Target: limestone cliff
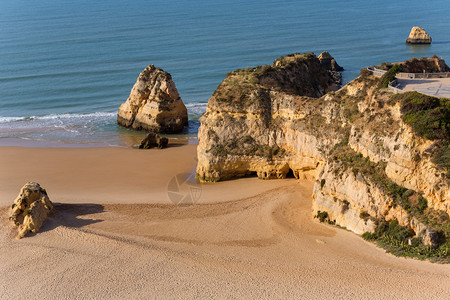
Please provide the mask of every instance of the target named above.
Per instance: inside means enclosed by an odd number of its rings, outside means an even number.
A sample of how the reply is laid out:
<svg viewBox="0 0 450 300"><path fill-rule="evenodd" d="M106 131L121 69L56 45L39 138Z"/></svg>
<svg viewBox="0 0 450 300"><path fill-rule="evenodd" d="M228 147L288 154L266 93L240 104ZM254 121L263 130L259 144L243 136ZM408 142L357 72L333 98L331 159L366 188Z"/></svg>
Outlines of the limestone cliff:
<svg viewBox="0 0 450 300"><path fill-rule="evenodd" d="M429 44L433 41L432 40L430 36L423 28L416 26L414 26L411 30L410 34L406 41L406 43L415 44Z"/></svg>
<svg viewBox="0 0 450 300"><path fill-rule="evenodd" d="M313 119L306 116L319 113L323 101L313 97L319 97L331 90L336 90L338 86L330 74L320 63L316 56L312 54L301 55L297 54L276 59L273 65L239 70L229 73L226 79L222 82L209 100L206 113L200 119L199 139L197 176L202 180L214 181L243 176L255 172L261 178L284 178L291 168L296 176L314 178L316 174L317 164L325 159L317 149L323 142L316 137ZM304 130L294 130L301 126ZM303 107L302 111L297 109Z"/></svg>
<svg viewBox="0 0 450 300"><path fill-rule="evenodd" d="M131 91L128 99L120 106L117 119L119 125L137 130L141 130L165 133L176 133L182 131L183 127L187 125L188 119L187 110L181 99L170 74L158 68L153 65L149 65L139 76Z"/></svg>
<svg viewBox="0 0 450 300"><path fill-rule="evenodd" d="M450 212L449 166L448 158L450 147L448 143L450 102L414 93L392 95L388 90L379 87L380 79L373 76L366 70L357 78L338 91L325 92L336 88L316 57L310 54L290 56L292 64L301 71L291 72L292 66L281 65L275 61L274 65L231 72L210 98L207 111L200 120L197 175L201 181L216 181L256 173L260 179L285 178L290 172L297 178L315 179L313 214L327 212L329 221L348 228L356 233L373 232L379 221L397 220L400 225L408 227L427 242L433 239L434 234L429 219L442 212L446 221ZM262 81L268 68L273 79L268 86ZM298 80L296 76L310 77L306 81Z"/></svg>

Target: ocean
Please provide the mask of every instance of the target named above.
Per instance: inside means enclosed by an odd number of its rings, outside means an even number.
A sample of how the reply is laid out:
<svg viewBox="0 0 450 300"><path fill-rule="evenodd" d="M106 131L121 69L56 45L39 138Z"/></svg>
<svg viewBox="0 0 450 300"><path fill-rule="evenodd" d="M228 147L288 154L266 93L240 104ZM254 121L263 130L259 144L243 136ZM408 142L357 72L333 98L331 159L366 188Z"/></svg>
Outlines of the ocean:
<svg viewBox="0 0 450 300"><path fill-rule="evenodd" d="M199 124L198 119L205 110L208 99L230 70L271 63L278 57L295 52L313 52L317 55L326 50L345 68L343 76L344 83L357 77L361 68L387 61L393 62L436 54L450 62L450 0L368 1L353 0L279 1L254 0L244 1L187 1L118 1L16 0L12 1L0 0L0 145L13 145L18 144L56 146L129 146L135 144L144 134L116 126L117 109L126 99L140 72L151 63L170 73L188 110L190 125L183 134L178 136L194 140ZM405 42L413 25L424 27L432 37L434 43L424 46L408 46Z"/></svg>

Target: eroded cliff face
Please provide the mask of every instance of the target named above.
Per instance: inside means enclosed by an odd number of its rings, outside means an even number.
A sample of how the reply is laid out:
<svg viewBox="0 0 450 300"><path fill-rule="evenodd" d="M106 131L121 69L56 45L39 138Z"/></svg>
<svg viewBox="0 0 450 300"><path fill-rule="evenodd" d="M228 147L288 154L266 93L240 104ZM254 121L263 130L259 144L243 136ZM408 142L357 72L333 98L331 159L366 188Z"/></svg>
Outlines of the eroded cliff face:
<svg viewBox="0 0 450 300"><path fill-rule="evenodd" d="M117 119L119 125L136 130L141 130L165 133L174 133L181 132L183 127L187 125L188 121L187 109L181 99L170 74L152 65L149 66L141 72L136 82L131 91L128 99L120 106Z"/></svg>
<svg viewBox="0 0 450 300"><path fill-rule="evenodd" d="M329 72L320 63L316 56L312 54L301 55L297 54L278 59L271 65L234 71L221 83L208 102L207 112L200 118L197 177L204 181L217 181L257 173L258 177L265 179L276 178L285 178L290 169L297 178L307 178L312 179L317 176L318 165L323 163L325 158L319 149L328 145L329 141L325 139L318 139L317 129L314 123L322 120L308 117L315 114L319 119L321 108L325 104L319 97L331 90L336 90L338 86Z"/></svg>
<svg viewBox="0 0 450 300"><path fill-rule="evenodd" d="M443 141L427 139L415 133L409 124L405 123L404 101L397 99L387 90L378 87L379 79L366 72L338 91L325 92L335 89L332 80L326 79L326 74L315 56L296 55L291 63L303 66L303 76L310 76L306 86L294 88L289 85L303 84L300 80L294 83L297 72L291 73L289 68L282 67L275 62L271 67L271 76L287 82L265 85L259 80L263 67L236 71L230 74L218 88L209 101L207 111L200 120L197 177L203 181L217 181L256 173L260 179L285 178L290 172L297 178L315 180L313 214L320 212L328 212L328 219L359 234L373 231L378 220L398 220L400 225L409 227L419 236L426 236L426 222L411 212L426 205L428 210L450 213L449 179L445 169L438 165L433 157L433 148ZM323 73L319 80L315 75L318 71ZM280 88L271 87L288 86L288 92Z"/></svg>

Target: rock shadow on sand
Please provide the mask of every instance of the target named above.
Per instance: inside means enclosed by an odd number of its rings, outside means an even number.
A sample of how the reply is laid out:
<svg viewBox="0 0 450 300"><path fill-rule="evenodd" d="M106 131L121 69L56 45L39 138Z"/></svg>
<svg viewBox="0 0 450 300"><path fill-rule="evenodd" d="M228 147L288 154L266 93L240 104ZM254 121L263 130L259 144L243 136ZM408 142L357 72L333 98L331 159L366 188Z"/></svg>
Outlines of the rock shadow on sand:
<svg viewBox="0 0 450 300"><path fill-rule="evenodd" d="M40 231L40 233L53 230L58 227L62 226L70 228L81 228L91 224L102 222L104 220L100 219L82 218L82 216L98 214L104 212L104 206L99 204L76 204L58 203L54 203L54 205L56 212L53 216L49 217L45 222ZM33 234L29 236L33 236Z"/></svg>

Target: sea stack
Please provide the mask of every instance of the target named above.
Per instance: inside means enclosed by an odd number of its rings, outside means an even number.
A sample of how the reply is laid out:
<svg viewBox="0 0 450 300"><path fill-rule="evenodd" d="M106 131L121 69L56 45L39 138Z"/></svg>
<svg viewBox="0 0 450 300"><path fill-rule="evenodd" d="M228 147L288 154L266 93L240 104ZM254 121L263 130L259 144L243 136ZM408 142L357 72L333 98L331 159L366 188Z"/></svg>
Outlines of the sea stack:
<svg viewBox="0 0 450 300"><path fill-rule="evenodd" d="M413 44L431 44L432 39L431 38L429 34L422 28L417 26L416 26L412 28L409 36L407 40L406 39L406 43Z"/></svg>
<svg viewBox="0 0 450 300"><path fill-rule="evenodd" d="M141 72L129 95L128 99L119 108L117 120L119 125L136 130L141 130L160 133L179 133L188 123L188 119L187 110L179 94L170 74L159 68L151 64Z"/></svg>

